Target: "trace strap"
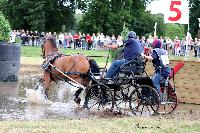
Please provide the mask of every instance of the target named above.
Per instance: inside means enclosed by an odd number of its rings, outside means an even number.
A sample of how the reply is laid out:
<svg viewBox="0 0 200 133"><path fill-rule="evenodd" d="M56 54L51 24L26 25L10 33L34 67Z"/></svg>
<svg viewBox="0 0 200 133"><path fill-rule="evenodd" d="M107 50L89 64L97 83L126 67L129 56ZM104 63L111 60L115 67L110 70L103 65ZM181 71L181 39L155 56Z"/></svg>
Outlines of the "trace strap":
<svg viewBox="0 0 200 133"><path fill-rule="evenodd" d="M75 83L81 88L85 89L85 87L73 79L68 76L63 72L61 71L53 65L50 63L49 64L52 68L56 70L69 79Z"/></svg>

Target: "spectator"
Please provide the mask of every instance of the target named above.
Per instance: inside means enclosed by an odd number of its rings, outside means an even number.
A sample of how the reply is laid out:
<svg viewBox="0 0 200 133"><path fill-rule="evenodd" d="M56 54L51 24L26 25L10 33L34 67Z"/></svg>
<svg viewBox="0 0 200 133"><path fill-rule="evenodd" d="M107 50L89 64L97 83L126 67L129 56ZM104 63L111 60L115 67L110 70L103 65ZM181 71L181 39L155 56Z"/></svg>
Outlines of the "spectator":
<svg viewBox="0 0 200 133"><path fill-rule="evenodd" d="M92 38L93 43L92 46L93 44L93 49L96 50L98 43L98 39L96 35L94 34L96 33L93 33Z"/></svg>
<svg viewBox="0 0 200 133"><path fill-rule="evenodd" d="M73 37L74 43L74 48L75 50L78 46L79 48L79 40L80 38L77 32Z"/></svg>
<svg viewBox="0 0 200 133"><path fill-rule="evenodd" d="M64 49L66 49L68 45L68 34L66 32L64 35L63 45Z"/></svg>
<svg viewBox="0 0 200 133"><path fill-rule="evenodd" d="M177 36L174 41L174 50L175 56L180 56L180 39L179 41Z"/></svg>
<svg viewBox="0 0 200 133"><path fill-rule="evenodd" d="M92 43L92 38L88 33L86 36L86 41L88 45L87 49L90 50L93 42Z"/></svg>
<svg viewBox="0 0 200 133"><path fill-rule="evenodd" d="M151 48L153 47L153 42L154 40L152 36L150 34L149 37L147 40L148 47L152 47Z"/></svg>
<svg viewBox="0 0 200 133"><path fill-rule="evenodd" d="M21 40L22 45L25 45L26 39L26 34L24 30L22 29L21 33L20 34L21 39L22 41Z"/></svg>
<svg viewBox="0 0 200 133"><path fill-rule="evenodd" d="M71 45L73 41L73 37L70 32L67 37L68 43L67 48L71 48Z"/></svg>
<svg viewBox="0 0 200 133"><path fill-rule="evenodd" d="M85 33L84 35L84 32L80 38L81 42L81 48L83 49L87 49L87 45Z"/></svg>
<svg viewBox="0 0 200 133"><path fill-rule="evenodd" d="M145 36L142 36L140 40L141 45L143 49L144 52L144 48L146 45L145 40Z"/></svg>
<svg viewBox="0 0 200 133"><path fill-rule="evenodd" d="M39 36L40 36L38 32L39 31L35 31L35 35L34 33L35 38L35 42L36 46L39 46L39 42L40 44L39 40Z"/></svg>
<svg viewBox="0 0 200 133"><path fill-rule="evenodd" d="M101 48L105 45L104 44L105 37L103 33L101 33L99 37L100 44L100 48Z"/></svg>
<svg viewBox="0 0 200 133"><path fill-rule="evenodd" d="M167 36L166 44L167 46L166 47L169 55L171 53L169 52L171 48L172 50L172 40L168 37Z"/></svg>
<svg viewBox="0 0 200 133"><path fill-rule="evenodd" d="M25 44L26 42L28 46L30 42L30 34L28 30L26 31Z"/></svg>
<svg viewBox="0 0 200 133"><path fill-rule="evenodd" d="M30 31L30 36L32 44L33 47L34 45L35 37L34 39L35 33L34 35L33 31Z"/></svg>

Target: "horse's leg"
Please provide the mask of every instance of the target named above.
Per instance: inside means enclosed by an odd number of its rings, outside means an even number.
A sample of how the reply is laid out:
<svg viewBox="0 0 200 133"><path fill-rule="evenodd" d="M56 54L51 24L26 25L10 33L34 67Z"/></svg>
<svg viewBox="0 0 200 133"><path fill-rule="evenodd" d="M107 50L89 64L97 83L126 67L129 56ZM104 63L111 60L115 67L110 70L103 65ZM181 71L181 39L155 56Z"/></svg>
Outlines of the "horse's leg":
<svg viewBox="0 0 200 133"><path fill-rule="evenodd" d="M84 88L79 88L75 93L74 95L75 97L74 101L78 104L80 104L81 100L79 96L83 89Z"/></svg>
<svg viewBox="0 0 200 133"><path fill-rule="evenodd" d="M43 83L44 83L45 91L44 92L46 97L48 98L48 92L51 80L50 73L49 72L45 72L44 74L44 78Z"/></svg>
<svg viewBox="0 0 200 133"><path fill-rule="evenodd" d="M80 88L75 92L75 96L74 94L75 97L74 101L78 104L80 104L81 100L79 96L81 93L83 89L84 88ZM76 79L76 81L85 86L88 86L89 82L89 80L87 79L82 79L78 78L80 79Z"/></svg>

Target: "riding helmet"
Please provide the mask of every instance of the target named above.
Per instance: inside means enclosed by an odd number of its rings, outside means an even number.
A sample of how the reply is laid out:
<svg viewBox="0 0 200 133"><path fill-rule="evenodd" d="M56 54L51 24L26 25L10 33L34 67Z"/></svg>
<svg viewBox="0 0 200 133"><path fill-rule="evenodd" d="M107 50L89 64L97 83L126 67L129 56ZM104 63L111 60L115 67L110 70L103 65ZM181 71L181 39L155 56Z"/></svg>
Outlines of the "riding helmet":
<svg viewBox="0 0 200 133"><path fill-rule="evenodd" d="M130 31L128 34L128 38L136 38L136 33L134 31Z"/></svg>

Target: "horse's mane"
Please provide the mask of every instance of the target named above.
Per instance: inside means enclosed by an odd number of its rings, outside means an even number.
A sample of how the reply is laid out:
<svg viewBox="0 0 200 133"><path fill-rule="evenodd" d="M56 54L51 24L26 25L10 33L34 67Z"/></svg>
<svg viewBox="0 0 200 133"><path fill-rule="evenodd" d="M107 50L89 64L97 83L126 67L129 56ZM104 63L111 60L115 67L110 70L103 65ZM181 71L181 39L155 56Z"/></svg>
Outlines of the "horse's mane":
<svg viewBox="0 0 200 133"><path fill-rule="evenodd" d="M47 40L50 40L51 41L53 46L56 48L57 48L56 39L55 37L51 36L47 36L45 39L43 46Z"/></svg>

